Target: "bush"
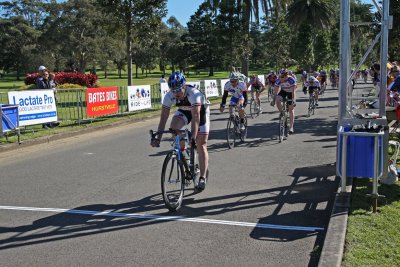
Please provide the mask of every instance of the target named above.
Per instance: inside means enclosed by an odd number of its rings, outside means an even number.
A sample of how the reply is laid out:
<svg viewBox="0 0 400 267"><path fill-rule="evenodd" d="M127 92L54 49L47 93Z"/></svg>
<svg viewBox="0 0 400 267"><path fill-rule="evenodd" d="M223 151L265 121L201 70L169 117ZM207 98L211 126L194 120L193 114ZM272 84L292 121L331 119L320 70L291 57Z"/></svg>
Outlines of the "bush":
<svg viewBox="0 0 400 267"><path fill-rule="evenodd" d="M76 84L64 83L66 84L59 85L55 88L58 89L84 89L88 87L80 85L78 84Z"/></svg>
<svg viewBox="0 0 400 267"><path fill-rule="evenodd" d="M85 87L93 87L95 86L98 79L98 76L94 74L84 74L77 72L55 72L55 82L60 85L65 84L78 84ZM39 75L38 73L35 73L31 74L27 74L24 81L26 85L35 84L36 79Z"/></svg>

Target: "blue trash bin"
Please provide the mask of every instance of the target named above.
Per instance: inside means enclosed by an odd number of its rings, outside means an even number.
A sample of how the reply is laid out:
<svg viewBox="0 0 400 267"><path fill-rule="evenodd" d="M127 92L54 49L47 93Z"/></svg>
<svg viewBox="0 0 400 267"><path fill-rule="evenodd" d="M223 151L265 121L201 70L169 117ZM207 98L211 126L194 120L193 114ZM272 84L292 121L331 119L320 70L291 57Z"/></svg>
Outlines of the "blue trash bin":
<svg viewBox="0 0 400 267"><path fill-rule="evenodd" d="M342 160L343 138L343 133L347 133L348 137L347 138L346 165L346 177L371 178L375 178L374 167L375 162L374 160L375 154L378 153L378 162L377 160L378 168L378 176L382 176L383 164L383 133L370 133L366 132L362 133L358 132L353 133L349 133L350 128L341 127L339 130L338 155L339 175L342 175ZM378 151L375 153L375 143L377 139L378 145Z"/></svg>

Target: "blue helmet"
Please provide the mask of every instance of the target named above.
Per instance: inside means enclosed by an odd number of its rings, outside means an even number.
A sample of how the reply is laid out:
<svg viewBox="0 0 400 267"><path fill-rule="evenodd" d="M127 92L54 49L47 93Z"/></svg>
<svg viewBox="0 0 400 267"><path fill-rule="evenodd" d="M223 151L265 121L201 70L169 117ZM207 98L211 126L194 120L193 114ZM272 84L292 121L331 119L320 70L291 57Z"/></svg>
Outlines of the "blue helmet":
<svg viewBox="0 0 400 267"><path fill-rule="evenodd" d="M184 74L179 72L175 72L169 76L168 81L168 85L171 90L175 91L179 90L178 91L185 85L186 80Z"/></svg>

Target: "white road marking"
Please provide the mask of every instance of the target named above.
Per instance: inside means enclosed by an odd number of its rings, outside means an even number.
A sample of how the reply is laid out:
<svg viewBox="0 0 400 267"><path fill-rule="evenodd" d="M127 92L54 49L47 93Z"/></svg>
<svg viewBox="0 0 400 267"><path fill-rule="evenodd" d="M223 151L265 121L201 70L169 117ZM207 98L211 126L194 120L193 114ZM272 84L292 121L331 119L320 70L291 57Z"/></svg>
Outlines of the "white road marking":
<svg viewBox="0 0 400 267"><path fill-rule="evenodd" d="M126 213L115 212L82 210L70 209L48 208L27 207L7 206L0 206L0 210L9 210L30 211L47 212L60 213L81 214L97 216L124 217L141 219L154 220L178 221L187 222L192 222L214 224L237 226L258 228L273 229L295 231L306 231L311 232L324 231L324 228L318 227L312 227L292 226L269 224L253 223L236 221L216 220L212 219L192 218L181 216L164 216L148 214Z"/></svg>

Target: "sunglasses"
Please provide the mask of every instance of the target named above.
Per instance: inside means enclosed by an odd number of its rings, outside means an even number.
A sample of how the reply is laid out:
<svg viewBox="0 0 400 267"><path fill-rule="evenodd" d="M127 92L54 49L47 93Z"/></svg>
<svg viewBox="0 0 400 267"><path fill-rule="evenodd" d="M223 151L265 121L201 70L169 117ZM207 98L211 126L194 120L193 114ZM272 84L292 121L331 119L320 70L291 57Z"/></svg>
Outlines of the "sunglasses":
<svg viewBox="0 0 400 267"><path fill-rule="evenodd" d="M230 80L231 83L235 83L239 81L237 80Z"/></svg>
<svg viewBox="0 0 400 267"><path fill-rule="evenodd" d="M183 87L182 85L181 87L173 89L172 88L172 93L176 94L182 91Z"/></svg>

